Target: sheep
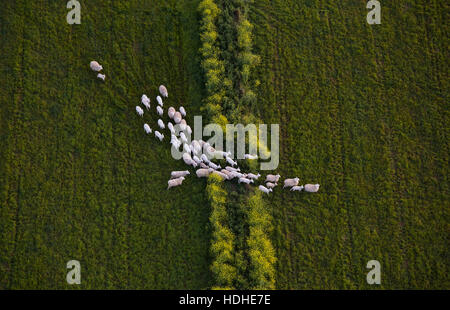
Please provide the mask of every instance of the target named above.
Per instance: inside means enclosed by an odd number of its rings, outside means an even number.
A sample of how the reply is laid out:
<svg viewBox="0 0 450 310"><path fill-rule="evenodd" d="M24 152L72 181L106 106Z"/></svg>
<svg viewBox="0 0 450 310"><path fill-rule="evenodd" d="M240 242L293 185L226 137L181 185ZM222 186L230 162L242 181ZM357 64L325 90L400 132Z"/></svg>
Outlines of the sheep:
<svg viewBox="0 0 450 310"><path fill-rule="evenodd" d="M206 163L200 162L199 166L201 167L199 168L206 169L210 169L210 167L205 164Z"/></svg>
<svg viewBox="0 0 450 310"><path fill-rule="evenodd" d="M159 96L156 97L158 103L162 108L163 106L163 102L161 97Z"/></svg>
<svg viewBox="0 0 450 310"><path fill-rule="evenodd" d="M278 185L275 183L267 182L265 185L267 188L272 189Z"/></svg>
<svg viewBox="0 0 450 310"><path fill-rule="evenodd" d="M183 146L183 148L185 152L190 154L191 152L191 150L188 144L184 143Z"/></svg>
<svg viewBox="0 0 450 310"><path fill-rule="evenodd" d="M155 133L155 137L159 139L161 141L163 141L164 137L164 134L162 134L158 131L153 132Z"/></svg>
<svg viewBox="0 0 450 310"><path fill-rule="evenodd" d="M175 132L176 132L172 123L170 122L168 122L167 126L169 130L171 133L171 134L175 134Z"/></svg>
<svg viewBox="0 0 450 310"><path fill-rule="evenodd" d="M204 163L209 164L210 160L208 158L205 154L202 154L200 158L201 158L201 159Z"/></svg>
<svg viewBox="0 0 450 310"><path fill-rule="evenodd" d="M168 111L168 115L170 119L173 119L174 115L176 112L176 111L173 107L169 107Z"/></svg>
<svg viewBox="0 0 450 310"><path fill-rule="evenodd" d="M186 130L186 126L187 126L186 120L183 119L181 120L179 126L180 124L180 128L183 132L184 131Z"/></svg>
<svg viewBox="0 0 450 310"><path fill-rule="evenodd" d="M270 189L269 189L262 185L261 185L257 188L259 188L259 190L267 194L268 194L274 190Z"/></svg>
<svg viewBox="0 0 450 310"><path fill-rule="evenodd" d="M240 177L238 181L239 183L243 183L247 184L254 183L254 182L253 180L242 177Z"/></svg>
<svg viewBox="0 0 450 310"><path fill-rule="evenodd" d="M197 167L197 163L194 161L193 160L189 153L183 153L182 157L184 162L188 165L192 165L194 168Z"/></svg>
<svg viewBox="0 0 450 310"><path fill-rule="evenodd" d="M173 141L180 142L175 134L171 134L171 141Z"/></svg>
<svg viewBox="0 0 450 310"><path fill-rule="evenodd" d="M232 172L234 171L229 172L233 175L233 178L247 178L244 176L245 175L241 173L236 171Z"/></svg>
<svg viewBox="0 0 450 310"><path fill-rule="evenodd" d="M305 185L304 186L304 190L307 192L312 192L310 193L318 192L320 185L318 184L307 184Z"/></svg>
<svg viewBox="0 0 450 310"><path fill-rule="evenodd" d="M191 135L192 134L192 130L190 126L188 124L186 127L186 131L188 135Z"/></svg>
<svg viewBox="0 0 450 310"><path fill-rule="evenodd" d="M171 174L171 179L176 179L182 177L186 177L184 176L190 175L190 172L186 170L187 171L172 171Z"/></svg>
<svg viewBox="0 0 450 310"><path fill-rule="evenodd" d="M283 188L297 186L299 182L299 178L297 176L296 178L290 179L286 179L284 180L284 184Z"/></svg>
<svg viewBox="0 0 450 310"><path fill-rule="evenodd" d="M141 107L137 106L136 107L136 111L138 115L142 117L144 113L143 109Z"/></svg>
<svg viewBox="0 0 450 310"><path fill-rule="evenodd" d="M102 70L104 68L96 61L91 61L90 64L90 68L94 71L98 72Z"/></svg>
<svg viewBox="0 0 450 310"><path fill-rule="evenodd" d="M215 170L221 169L220 165L216 165L216 164L210 161L209 160L208 165Z"/></svg>
<svg viewBox="0 0 450 310"><path fill-rule="evenodd" d="M201 178L204 177L208 177L214 170L210 168L204 169L203 167L202 169L198 169L196 172L197 177Z"/></svg>
<svg viewBox="0 0 450 310"><path fill-rule="evenodd" d="M149 125L148 124L144 124L144 129L147 134L153 133L152 132L152 131Z"/></svg>
<svg viewBox="0 0 450 310"><path fill-rule="evenodd" d="M155 131L155 136L161 141L163 141L164 137L165 136L158 131Z"/></svg>
<svg viewBox="0 0 450 310"><path fill-rule="evenodd" d="M143 102L143 105L147 108L145 109L149 110L151 106L150 105L149 103L145 102Z"/></svg>
<svg viewBox="0 0 450 310"><path fill-rule="evenodd" d="M202 161L195 155L193 155L192 158L198 165L202 164Z"/></svg>
<svg viewBox="0 0 450 310"><path fill-rule="evenodd" d="M245 154L244 157L246 159L255 160L253 159L258 159L258 156L257 155Z"/></svg>
<svg viewBox="0 0 450 310"><path fill-rule="evenodd" d="M188 143L188 142L187 138L183 132L180 133L180 138L183 143Z"/></svg>
<svg viewBox="0 0 450 310"><path fill-rule="evenodd" d="M186 116L186 112L183 106L182 105L179 109L181 115L184 117Z"/></svg>
<svg viewBox="0 0 450 310"><path fill-rule="evenodd" d="M201 147L199 142L195 140L194 139L191 143L191 146L195 155L196 153L197 155L201 154Z"/></svg>
<svg viewBox="0 0 450 310"><path fill-rule="evenodd" d="M174 116L173 118L176 124L179 124L181 122L182 118L181 113L179 112L175 112Z"/></svg>
<svg viewBox="0 0 450 310"><path fill-rule="evenodd" d="M159 106L156 107L158 115L161 116L163 115L163 109Z"/></svg>
<svg viewBox="0 0 450 310"><path fill-rule="evenodd" d="M215 153L215 157L217 154L217 157L222 156L220 157L226 158L231 156L231 152L217 151Z"/></svg>
<svg viewBox="0 0 450 310"><path fill-rule="evenodd" d="M163 121L160 119L159 118L157 122L158 126L162 129L165 129L165 125Z"/></svg>
<svg viewBox="0 0 450 310"><path fill-rule="evenodd" d="M246 176L249 178L254 180L258 180L258 179L261 175L259 173L256 175L252 173L250 173Z"/></svg>
<svg viewBox="0 0 450 310"><path fill-rule="evenodd" d="M236 172L240 171L240 168L236 168L228 166L226 167L225 168L225 169L231 172Z"/></svg>
<svg viewBox="0 0 450 310"><path fill-rule="evenodd" d="M304 188L304 186L294 186L289 190L292 191L302 191Z"/></svg>
<svg viewBox="0 0 450 310"><path fill-rule="evenodd" d="M220 172L226 175L227 175L228 179L230 180L236 177L235 174L225 169L222 169Z"/></svg>
<svg viewBox="0 0 450 310"><path fill-rule="evenodd" d="M211 173L219 176L224 180L228 180L228 176L225 174L221 172L217 171L214 171Z"/></svg>
<svg viewBox="0 0 450 310"><path fill-rule="evenodd" d="M214 157L214 155L216 151L214 148L207 143L205 143L204 146L205 153L211 157Z"/></svg>
<svg viewBox="0 0 450 310"><path fill-rule="evenodd" d="M279 174L275 175L270 174L266 176L266 181L264 182L270 182L277 183L280 177L280 175Z"/></svg>
<svg viewBox="0 0 450 310"><path fill-rule="evenodd" d="M102 79L104 81L105 81L105 77L107 77L103 74L100 74L100 72L97 76L97 78Z"/></svg>
<svg viewBox="0 0 450 310"><path fill-rule="evenodd" d="M167 89L164 85L160 85L159 88L159 90L162 96L164 97L168 97L168 93Z"/></svg>
<svg viewBox="0 0 450 310"><path fill-rule="evenodd" d="M141 98L141 100L142 104L147 108L148 111L150 108L150 100L144 93Z"/></svg>
<svg viewBox="0 0 450 310"><path fill-rule="evenodd" d="M183 177L179 177L181 178L173 179L168 181L168 188L166 189L171 189L169 188L174 187L182 185L182 183L185 178Z"/></svg>
<svg viewBox="0 0 450 310"><path fill-rule="evenodd" d="M180 145L181 147L181 143L173 134L172 137L171 142L170 142L175 149L179 149Z"/></svg>

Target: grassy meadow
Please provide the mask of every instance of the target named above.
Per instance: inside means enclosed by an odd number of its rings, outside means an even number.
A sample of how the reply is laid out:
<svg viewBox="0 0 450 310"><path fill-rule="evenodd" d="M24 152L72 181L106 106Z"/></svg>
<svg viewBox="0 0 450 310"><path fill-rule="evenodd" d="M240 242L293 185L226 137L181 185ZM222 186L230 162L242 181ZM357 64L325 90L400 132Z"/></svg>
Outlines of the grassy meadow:
<svg viewBox="0 0 450 310"><path fill-rule="evenodd" d="M281 289L321 288L326 289L372 289L366 282L366 263L374 258L382 264L382 289L416 289L449 288L448 266L449 204L448 169L449 153L448 38L446 38L448 5L438 1L381 1L382 13L381 25L367 25L364 1L323 1L259 0L250 9L250 19L254 27L254 52L262 58L255 75L261 82L258 92L258 110L265 123L281 123L280 162L279 171L282 176L300 178L302 183L321 183L320 195L297 195L279 190L268 198L273 209L275 230L273 234L273 242L277 252L277 287Z"/></svg>

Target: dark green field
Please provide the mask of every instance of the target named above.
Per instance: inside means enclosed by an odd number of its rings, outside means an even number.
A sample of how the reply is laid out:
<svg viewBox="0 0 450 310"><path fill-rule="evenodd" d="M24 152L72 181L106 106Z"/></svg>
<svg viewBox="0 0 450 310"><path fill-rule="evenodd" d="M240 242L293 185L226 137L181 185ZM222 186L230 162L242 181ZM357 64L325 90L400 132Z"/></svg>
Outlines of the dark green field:
<svg viewBox="0 0 450 310"><path fill-rule="evenodd" d="M164 144L143 132L144 121L156 128L156 97L159 84L165 84L170 92L164 106L186 107L188 123L196 115L207 116L203 105L208 94L202 63L199 0L79 0L82 5L81 25L66 24L66 1L36 0L3 0L0 9L0 289L208 289L218 285L211 268L215 258L210 249L214 234L206 180L190 175L180 187L166 191L170 171L187 169L171 157L167 131ZM263 199L272 220L271 243L275 251L275 288L285 289L449 289L449 152L448 5L441 1L382 1L382 25L366 24L366 1L282 0L229 1L215 0L222 10L217 21L217 46L232 84L225 92L230 100L223 108L230 120L236 120L237 110L259 118L264 124L280 123L280 165L276 172L284 177L300 177L300 183L321 183L318 194L292 193L279 187ZM226 207L235 242L232 258L238 273L235 288L253 288L255 263L246 242L257 236L251 210L260 210L256 197L228 184ZM249 82L243 83L236 60L236 10L243 10L252 26L253 53L261 59L252 66ZM82 285L69 286L66 282L66 263L73 258L81 262ZM366 283L367 261L379 260L382 268L382 285L373 287ZM144 92L152 99L152 110L139 119L134 109ZM99 81L89 67L90 60L98 60L103 66L107 82ZM249 105L239 94L241 86L256 93L256 101Z"/></svg>

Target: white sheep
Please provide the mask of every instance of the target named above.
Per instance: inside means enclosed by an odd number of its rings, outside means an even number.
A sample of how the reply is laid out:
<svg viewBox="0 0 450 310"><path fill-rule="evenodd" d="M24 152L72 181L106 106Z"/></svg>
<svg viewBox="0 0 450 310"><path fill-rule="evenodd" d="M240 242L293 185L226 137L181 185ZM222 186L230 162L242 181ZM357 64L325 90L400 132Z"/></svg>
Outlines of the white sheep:
<svg viewBox="0 0 450 310"><path fill-rule="evenodd" d="M235 174L225 169L222 169L221 172L222 173L226 175L227 175L228 179L230 180L236 177Z"/></svg>
<svg viewBox="0 0 450 310"><path fill-rule="evenodd" d="M205 143L204 146L205 153L212 158L216 152L215 148L214 148L207 143Z"/></svg>
<svg viewBox="0 0 450 310"><path fill-rule="evenodd" d="M191 143L191 146L193 150L194 154L199 155L201 154L201 147L199 142L195 140L194 139Z"/></svg>
<svg viewBox="0 0 450 310"><path fill-rule="evenodd" d="M165 128L164 122L160 119L158 119L157 124L158 122L158 126L162 129L166 129Z"/></svg>
<svg viewBox="0 0 450 310"><path fill-rule="evenodd" d="M192 134L192 130L190 126L188 124L186 127L186 132L189 136L190 135Z"/></svg>
<svg viewBox="0 0 450 310"><path fill-rule="evenodd" d="M91 61L90 64L90 68L94 71L98 72L102 70L104 68L96 61Z"/></svg>
<svg viewBox="0 0 450 310"><path fill-rule="evenodd" d="M158 103L162 108L163 106L163 102L161 97L159 96L156 97Z"/></svg>
<svg viewBox="0 0 450 310"><path fill-rule="evenodd" d="M270 189L269 189L262 185L261 185L257 188L259 188L259 190L267 194L268 194L274 190Z"/></svg>
<svg viewBox="0 0 450 310"><path fill-rule="evenodd" d="M161 116L163 115L163 109L159 106L156 107L158 115Z"/></svg>
<svg viewBox="0 0 450 310"><path fill-rule="evenodd" d="M217 157L221 157L226 158L231 156L231 152L227 152L216 150L214 156Z"/></svg>
<svg viewBox="0 0 450 310"><path fill-rule="evenodd" d="M272 189L278 185L275 183L267 182L265 185L267 188Z"/></svg>
<svg viewBox="0 0 450 310"><path fill-rule="evenodd" d="M194 168L197 167L197 163L194 161L193 160L189 153L183 153L182 157L184 162L188 165L192 165Z"/></svg>
<svg viewBox="0 0 450 310"><path fill-rule="evenodd" d="M240 171L240 168L236 168L228 166L226 167L225 168L225 169L231 172L236 172Z"/></svg>
<svg viewBox="0 0 450 310"><path fill-rule="evenodd" d="M275 175L270 174L266 176L266 181L264 182L268 182L277 183L280 177L280 175L279 174Z"/></svg>
<svg viewBox="0 0 450 310"><path fill-rule="evenodd" d="M243 183L247 184L254 183L254 181L250 179L248 179L244 177L240 177L238 181L239 183Z"/></svg>
<svg viewBox="0 0 450 310"><path fill-rule="evenodd" d="M210 160L208 158L205 154L202 154L200 158L201 158L201 159L204 163L209 164Z"/></svg>
<svg viewBox="0 0 450 310"><path fill-rule="evenodd" d="M100 74L100 72L97 76L97 78L102 79L104 81L105 81L105 77L107 77L103 74Z"/></svg>
<svg viewBox="0 0 450 310"><path fill-rule="evenodd" d="M245 178L245 175L239 172L235 171L234 172L232 171L229 172L233 175L234 178L239 178L237 179L244 178Z"/></svg>
<svg viewBox="0 0 450 310"><path fill-rule="evenodd" d="M136 111L138 115L142 117L144 113L143 109L141 107L137 106L136 107Z"/></svg>
<svg viewBox="0 0 450 310"><path fill-rule="evenodd" d="M183 148L185 152L190 154L191 152L190 146L188 144L184 143L183 146Z"/></svg>
<svg viewBox="0 0 450 310"><path fill-rule="evenodd" d="M168 111L168 115L170 119L173 119L174 115L176 111L173 107L169 107Z"/></svg>
<svg viewBox="0 0 450 310"><path fill-rule="evenodd" d="M171 133L171 134L175 134L175 132L176 132L172 123L170 122L168 122L167 126L169 130Z"/></svg>
<svg viewBox="0 0 450 310"><path fill-rule="evenodd" d="M173 179L168 181L168 188L166 189L171 189L169 188L174 187L182 185L182 183L185 178L183 177L179 177L181 178Z"/></svg>
<svg viewBox="0 0 450 310"><path fill-rule="evenodd" d="M255 160L253 159L258 159L258 156L257 155L245 154L244 157L246 159Z"/></svg>
<svg viewBox="0 0 450 310"><path fill-rule="evenodd" d="M142 104L147 108L148 111L150 108L150 100L144 93L141 98L141 100Z"/></svg>
<svg viewBox="0 0 450 310"><path fill-rule="evenodd" d="M187 176L188 175L190 175L190 172L186 170L187 171L172 171L171 174L171 179L174 179Z"/></svg>
<svg viewBox="0 0 450 310"><path fill-rule="evenodd" d="M144 124L144 129L147 134L153 133L152 132L152 130L148 124Z"/></svg>
<svg viewBox="0 0 450 310"><path fill-rule="evenodd" d="M320 185L318 184L307 184L305 185L304 186L304 190L307 192L312 192L310 193L318 192Z"/></svg>
<svg viewBox="0 0 450 310"><path fill-rule="evenodd" d="M179 124L180 125L180 129L183 131L185 131L187 126L186 120L182 119Z"/></svg>
<svg viewBox="0 0 450 310"><path fill-rule="evenodd" d="M252 173L248 173L247 177L254 180L258 180L258 179L261 175L259 173L256 175Z"/></svg>
<svg viewBox="0 0 450 310"><path fill-rule="evenodd" d="M168 97L168 93L167 89L164 85L160 85L159 90L162 96L164 97Z"/></svg>
<svg viewBox="0 0 450 310"><path fill-rule="evenodd" d="M283 188L297 186L299 182L299 178L297 176L296 178L290 179L286 179L284 180L284 184Z"/></svg>
<svg viewBox="0 0 450 310"><path fill-rule="evenodd" d="M225 174L219 171L214 171L211 173L219 176L224 180L228 180L228 176Z"/></svg>
<svg viewBox="0 0 450 310"><path fill-rule="evenodd" d="M171 142L170 142L175 149L179 149L181 145L181 143L173 134L172 137Z"/></svg>
<svg viewBox="0 0 450 310"><path fill-rule="evenodd" d="M206 169L201 168L203 169L198 169L196 172L197 177L201 178L204 177L208 177L214 170L210 168Z"/></svg>
<svg viewBox="0 0 450 310"><path fill-rule="evenodd" d="M161 141L163 141L164 137L165 136L158 131L155 131L155 136Z"/></svg>
<svg viewBox="0 0 450 310"><path fill-rule="evenodd" d="M192 158L198 165L202 164L202 161L197 157L199 156L193 155Z"/></svg>
<svg viewBox="0 0 450 310"><path fill-rule="evenodd" d="M208 165L215 170L221 169L220 165L216 165L216 164L210 161L209 160Z"/></svg>
<svg viewBox="0 0 450 310"><path fill-rule="evenodd" d="M294 186L289 190L292 191L302 191L304 188L304 186Z"/></svg>
<svg viewBox="0 0 450 310"><path fill-rule="evenodd" d="M179 124L181 122L182 118L182 116L180 112L175 112L174 117L175 118L173 118L176 124Z"/></svg>
<svg viewBox="0 0 450 310"><path fill-rule="evenodd" d="M186 116L186 112L183 106L182 105L179 109L181 115L184 117Z"/></svg>
<svg viewBox="0 0 450 310"><path fill-rule="evenodd" d="M183 143L188 143L188 139L187 138L183 132L180 132L180 138Z"/></svg>
<svg viewBox="0 0 450 310"><path fill-rule="evenodd" d="M202 162L200 162L199 166L201 167L199 168L208 169L212 169L204 163Z"/></svg>

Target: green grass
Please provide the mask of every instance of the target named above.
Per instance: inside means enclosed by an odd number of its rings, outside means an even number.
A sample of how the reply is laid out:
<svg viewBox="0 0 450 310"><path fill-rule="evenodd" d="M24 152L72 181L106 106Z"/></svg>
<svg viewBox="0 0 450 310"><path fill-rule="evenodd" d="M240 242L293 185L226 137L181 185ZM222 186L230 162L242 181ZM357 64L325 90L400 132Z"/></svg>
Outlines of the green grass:
<svg viewBox="0 0 450 310"><path fill-rule="evenodd" d="M184 105L190 122L200 111L208 95L201 60L199 0L132 0L128 1L82 0L82 25L67 25L65 1L35 0L8 0L1 4L0 19L0 289L47 288L205 289L216 285L212 270L210 209L205 180L190 176L181 187L166 190L170 170L185 169L185 165L172 159L166 135L164 144L144 134L143 121L156 128L155 99L158 85L165 84L170 92L164 107ZM293 193L276 188L273 194L262 199L273 217L271 238L276 258L275 286L280 289L343 288L367 289L450 288L448 263L449 211L448 164L449 145L448 70L448 6L442 1L382 1L382 25L370 26L366 23L365 1L258 0L246 5L247 17L253 27L253 52L261 59L247 82L240 82L242 66L233 62L249 49L238 50L233 8L243 5L239 2L216 1L227 15L218 18L219 47L232 49L224 57L226 75L234 81L227 112L239 119L237 107L266 123L280 123L281 133L279 173L284 177L298 176L302 183L321 183L318 194ZM228 183L227 214L235 245L236 288L251 287L255 263L249 256L249 211L245 188ZM366 262L375 259L381 261L382 286L369 286L366 282ZM66 285L66 263L74 258L81 262L82 286ZM134 110L144 92L152 99L152 112L139 119ZM243 108L238 90L242 85L257 94L257 101ZM89 67L89 61L97 60L105 67L106 84L97 79Z"/></svg>
<svg viewBox="0 0 450 310"><path fill-rule="evenodd" d="M262 62L255 75L262 82L258 92L259 110L265 123L281 123L280 161L279 173L285 177L299 176L302 183L321 183L320 193L312 195L277 190L269 199L273 209L275 229L273 240L277 253L277 287L283 289L326 288L374 288L366 284L367 262L373 259L380 260L382 271L382 288L449 288L448 265L449 190L448 186L449 122L446 48L447 44L445 15L449 7L440 1L408 3L404 1L382 1L382 25L370 26L365 21L367 11L363 2L345 1L255 1L250 14L250 20L254 26L255 52L260 55Z"/></svg>
<svg viewBox="0 0 450 310"><path fill-rule="evenodd" d="M170 170L185 168L183 164L172 159L167 138L162 144L153 136L144 136L143 121L156 128L155 98L159 84L166 84L170 96L165 102L166 106L183 104L189 112L188 120L200 110L203 88L198 51L200 44L198 34L197 1L82 1L82 25L68 26L65 17L68 11L63 3L52 1L7 1L0 12L1 30L1 105L0 222L0 288L65 288L66 262L75 258L82 263L82 288L158 288L162 289L205 288L212 286L212 277L209 271L210 259L209 207L204 189L205 181L191 177L179 188L166 191ZM133 110L144 92L152 99L152 112L145 114L142 121ZM89 61L98 60L104 67L107 79L104 85L89 68Z"/></svg>

